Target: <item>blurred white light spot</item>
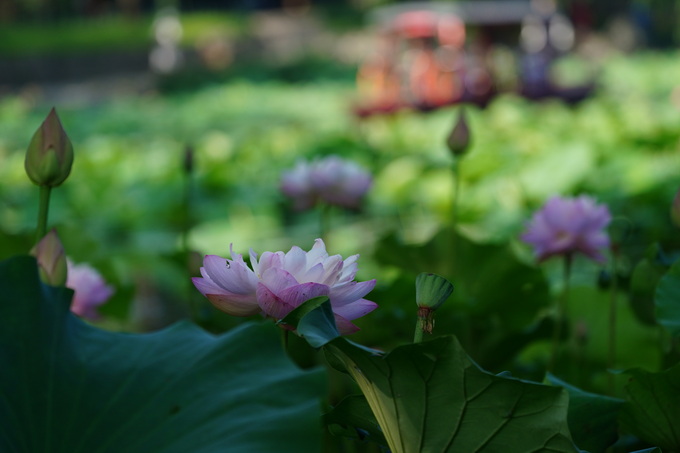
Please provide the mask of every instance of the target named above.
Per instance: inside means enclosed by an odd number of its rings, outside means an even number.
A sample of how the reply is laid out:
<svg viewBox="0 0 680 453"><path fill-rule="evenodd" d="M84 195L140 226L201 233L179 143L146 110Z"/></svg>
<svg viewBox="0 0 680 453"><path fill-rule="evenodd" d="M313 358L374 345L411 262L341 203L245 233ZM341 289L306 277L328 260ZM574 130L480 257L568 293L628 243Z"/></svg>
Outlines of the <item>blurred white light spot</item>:
<svg viewBox="0 0 680 453"><path fill-rule="evenodd" d="M564 17L557 16L552 19L549 26L549 35L551 43L556 50L563 52L570 50L574 43L574 30L570 22Z"/></svg>
<svg viewBox="0 0 680 453"><path fill-rule="evenodd" d="M177 47L169 45L162 45L156 47L151 50L149 58L150 66L154 71L162 73L168 73L174 71L180 64L182 59L182 55Z"/></svg>
<svg viewBox="0 0 680 453"><path fill-rule="evenodd" d="M535 53L541 51L547 45L548 39L547 31L544 25L540 19L533 17L528 17L522 25L520 39L522 48L529 53Z"/></svg>
<svg viewBox="0 0 680 453"><path fill-rule="evenodd" d="M177 44L181 38L183 33L182 26L179 19L176 15L168 15L159 16L154 22L153 29L155 39L159 44L164 45Z"/></svg>

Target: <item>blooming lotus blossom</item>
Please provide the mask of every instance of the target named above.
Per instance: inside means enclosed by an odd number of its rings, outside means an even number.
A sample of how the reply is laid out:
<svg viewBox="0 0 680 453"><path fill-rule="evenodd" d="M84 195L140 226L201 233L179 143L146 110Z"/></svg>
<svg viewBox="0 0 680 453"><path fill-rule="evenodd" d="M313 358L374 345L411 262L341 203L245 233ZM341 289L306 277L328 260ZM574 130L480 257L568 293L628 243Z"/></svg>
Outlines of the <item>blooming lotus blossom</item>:
<svg viewBox="0 0 680 453"><path fill-rule="evenodd" d="M329 156L311 162L299 161L292 170L283 173L281 181L281 190L284 194L293 199L295 208L299 210L309 209L319 202L350 208L359 208L363 197L372 184L372 177L368 172L355 163L336 156Z"/></svg>
<svg viewBox="0 0 680 453"><path fill-rule="evenodd" d="M212 255L206 256L200 270L202 277L193 278L194 285L218 309L235 316L248 316L258 314L276 319L282 319L295 308L311 298L322 296L329 297L338 330L343 334L353 333L359 328L349 321L363 316L377 308L377 304L362 298L374 288L376 281L356 282L357 262L359 255L353 255L344 260L340 255L329 256L322 239L316 239L313 247L307 253L295 245L287 252L265 252L259 257L251 248L250 253L251 269L244 261L242 256L231 249L231 260Z"/></svg>
<svg viewBox="0 0 680 453"><path fill-rule="evenodd" d="M74 264L68 259L68 274L66 286L74 290L74 295L71 307L71 311L85 319L94 320L100 319L102 316L98 313L97 308L108 300L114 292L113 287L107 285L100 273L94 268L87 264Z"/></svg>
<svg viewBox="0 0 680 453"><path fill-rule="evenodd" d="M609 247L610 240L605 230L611 219L611 215L607 207L596 203L591 197L581 196L574 198L566 198L555 196L547 201L543 207L535 213L521 239L533 246L538 261L542 261L554 255L567 255L579 252L598 262L603 262L605 258L602 252Z"/></svg>

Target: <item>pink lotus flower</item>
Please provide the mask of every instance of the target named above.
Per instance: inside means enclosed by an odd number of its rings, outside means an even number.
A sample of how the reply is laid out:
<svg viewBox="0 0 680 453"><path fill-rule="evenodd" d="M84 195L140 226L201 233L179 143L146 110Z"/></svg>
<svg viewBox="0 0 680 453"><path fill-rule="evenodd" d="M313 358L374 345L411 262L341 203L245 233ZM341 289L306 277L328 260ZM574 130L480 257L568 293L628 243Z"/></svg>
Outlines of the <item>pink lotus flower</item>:
<svg viewBox="0 0 680 453"><path fill-rule="evenodd" d="M603 262L605 258L602 252L609 247L609 238L605 230L611 219L608 208L604 205L599 205L591 198L587 196L580 196L576 198L564 198L556 196L547 201L543 207L535 213L529 224L527 230L520 238L534 247L535 254L539 262L555 255L566 255L579 252L598 262Z"/></svg>
<svg viewBox="0 0 680 453"><path fill-rule="evenodd" d="M74 290L74 295L71 307L71 311L81 317L91 320L98 320L102 316L98 313L97 308L108 300L114 292L114 288L108 285L98 271L88 264L81 264L75 265L69 260L67 260L68 272L66 286Z"/></svg>
<svg viewBox="0 0 680 453"><path fill-rule="evenodd" d="M295 208L299 210L309 209L319 202L350 208L358 208L365 194L372 184L372 179L370 174L354 162L348 161L336 156L329 156L310 162L299 161L292 170L283 173L281 183L281 190L284 194L293 199Z"/></svg>
<svg viewBox="0 0 680 453"><path fill-rule="evenodd" d="M251 268L246 265L241 255L231 251L232 260L213 255L206 256L200 270L202 277L192 278L194 285L218 309L235 316L248 316L258 314L280 320L298 306L309 299L320 296L329 296L337 327L341 334L348 334L360 330L351 321L365 315L376 308L378 304L362 298L374 288L376 281L354 282L359 254L351 256L344 260L340 255L329 256L322 239L317 239L309 253L294 245L289 252L264 252L258 261L258 256L251 248L250 257Z"/></svg>

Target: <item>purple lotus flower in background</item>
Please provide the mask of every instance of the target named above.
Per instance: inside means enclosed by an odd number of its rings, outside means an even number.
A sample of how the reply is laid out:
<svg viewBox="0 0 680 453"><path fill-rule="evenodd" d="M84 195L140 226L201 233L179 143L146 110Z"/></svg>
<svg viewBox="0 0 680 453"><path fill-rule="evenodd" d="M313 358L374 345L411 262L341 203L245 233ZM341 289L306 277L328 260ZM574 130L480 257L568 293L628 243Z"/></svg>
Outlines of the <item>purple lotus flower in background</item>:
<svg viewBox="0 0 680 453"><path fill-rule="evenodd" d="M354 282L359 255L353 255L344 260L340 255L329 256L322 239L317 239L308 253L295 245L289 252L264 252L260 258L251 248L250 257L251 268L246 265L241 255L231 251L232 260L213 255L206 256L200 270L202 277L192 278L197 289L218 309L235 316L248 316L260 313L265 316L281 319L298 306L309 299L320 296L329 296L338 329L344 335L360 330L350 321L363 316L377 308L377 304L362 298L374 288L376 281Z"/></svg>
<svg viewBox="0 0 680 453"><path fill-rule="evenodd" d="M299 161L293 169L282 174L281 185L281 190L284 194L293 199L295 208L299 210L309 209L319 202L350 208L358 208L364 196L372 184L372 177L367 171L354 162L333 155L310 162Z"/></svg>
<svg viewBox="0 0 680 453"><path fill-rule="evenodd" d="M311 165L307 162L303 161L298 161L294 168L282 174L280 186L281 191L287 196L292 199L296 210L305 210L313 207L318 202L318 193L314 187L312 181L312 174L313 170Z"/></svg>
<svg viewBox="0 0 680 453"><path fill-rule="evenodd" d="M74 295L71 307L71 311L85 319L94 320L100 319L101 315L98 313L97 308L108 300L114 292L113 287L109 286L98 271L88 264L73 264L69 259L67 262L68 270L66 286L74 290Z"/></svg>
<svg viewBox="0 0 680 453"><path fill-rule="evenodd" d="M574 198L566 198L555 196L547 201L543 207L535 213L529 224L527 229L521 237L523 241L533 245L536 257L539 262L555 255L567 255L579 252L598 262L603 262L605 258L602 252L609 247L609 238L605 230L611 219L610 212L605 205L598 204L591 197L581 196Z"/></svg>

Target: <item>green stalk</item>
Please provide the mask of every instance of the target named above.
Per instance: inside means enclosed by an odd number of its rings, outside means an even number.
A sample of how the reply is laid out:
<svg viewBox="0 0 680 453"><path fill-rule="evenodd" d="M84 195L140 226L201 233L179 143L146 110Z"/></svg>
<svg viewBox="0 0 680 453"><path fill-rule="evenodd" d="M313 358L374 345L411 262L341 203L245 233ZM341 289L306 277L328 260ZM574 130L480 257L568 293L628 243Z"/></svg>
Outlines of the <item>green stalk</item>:
<svg viewBox="0 0 680 453"><path fill-rule="evenodd" d="M570 290L570 279L572 259L572 254L568 253L564 257L563 286L563 293L557 302L556 325L553 333L551 353L547 369L548 372L554 372L562 333L562 326L565 319L566 307L568 302Z"/></svg>
<svg viewBox="0 0 680 453"><path fill-rule="evenodd" d="M424 320L420 317L418 317L415 330L414 335L413 343L418 343L422 342L423 338L423 336Z"/></svg>
<svg viewBox="0 0 680 453"><path fill-rule="evenodd" d="M192 257L189 245L189 234L192 224L191 208L192 194L192 177L191 172L184 172L184 188L182 208L182 217L181 246L187 273L191 274L192 269L191 258ZM190 279L188 279L187 288L187 297L191 319L195 324L199 323L200 316L199 309L199 303L195 296L195 291Z"/></svg>
<svg viewBox="0 0 680 453"><path fill-rule="evenodd" d="M462 159L457 157L452 166L453 175L454 179L454 190L451 207L452 225L455 232L458 222L458 208L460 188L460 176L461 170L460 170Z"/></svg>
<svg viewBox="0 0 680 453"><path fill-rule="evenodd" d="M451 232L449 249L450 251L450 258L447 260L449 273L455 267L451 264L457 262L457 254L456 253L458 249L458 239L457 228L459 223L458 220L459 197L461 184L460 185L461 164L462 160L460 157L456 157L452 166L452 170L454 181L454 190L451 203Z"/></svg>
<svg viewBox="0 0 680 453"><path fill-rule="evenodd" d="M40 187L39 208L37 224L36 237L36 243L40 241L47 233L47 223L50 199L51 191L51 187L46 185L41 185Z"/></svg>
<svg viewBox="0 0 680 453"><path fill-rule="evenodd" d="M616 269L616 254L612 252L612 283L610 296L609 319L609 336L608 359L607 366L609 370L614 368L616 361L616 333L617 311L617 299L618 285ZM608 389L610 394L613 394L614 388L614 376L610 371L608 374Z"/></svg>
<svg viewBox="0 0 680 453"><path fill-rule="evenodd" d="M321 203L319 210L319 237L323 240L326 245L327 250L329 241L328 234L330 230L331 221L332 213L332 205L325 203Z"/></svg>

